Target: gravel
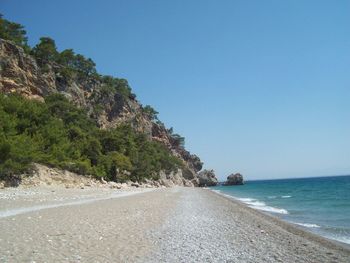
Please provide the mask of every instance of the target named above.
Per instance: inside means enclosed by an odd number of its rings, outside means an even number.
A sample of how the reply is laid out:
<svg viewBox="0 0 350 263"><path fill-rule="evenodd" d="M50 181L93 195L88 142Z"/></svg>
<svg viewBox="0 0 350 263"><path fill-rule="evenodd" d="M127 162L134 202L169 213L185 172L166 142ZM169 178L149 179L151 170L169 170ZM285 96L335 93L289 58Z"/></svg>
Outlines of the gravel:
<svg viewBox="0 0 350 263"><path fill-rule="evenodd" d="M98 189L88 191L84 190L57 189L50 193L51 190L13 190L0 192L0 211L6 204L6 209L28 208L42 203L60 205L33 211L27 210L19 214L0 218L0 262L175 262L289 262L293 263L302 262L332 262L341 263L350 262L350 252L349 248L304 231L299 228L249 208L239 203L208 190L196 188L175 187L130 195L110 198L111 192L102 192ZM83 199L90 202L71 204L81 195L85 195Z"/></svg>
<svg viewBox="0 0 350 263"><path fill-rule="evenodd" d="M181 193L175 209L160 228L149 232L150 239L154 241L155 250L144 262L239 262L319 262L350 262L350 251L338 245L303 231L279 220L255 211L240 204L207 190L199 189L178 189Z"/></svg>

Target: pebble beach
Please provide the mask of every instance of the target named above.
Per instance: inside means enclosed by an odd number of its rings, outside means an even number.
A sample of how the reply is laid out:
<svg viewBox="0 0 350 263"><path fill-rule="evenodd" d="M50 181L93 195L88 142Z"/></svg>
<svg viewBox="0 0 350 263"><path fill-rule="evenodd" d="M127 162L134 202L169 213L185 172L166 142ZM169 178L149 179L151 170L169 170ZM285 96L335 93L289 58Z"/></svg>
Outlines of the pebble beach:
<svg viewBox="0 0 350 263"><path fill-rule="evenodd" d="M4 189L0 191L0 262L7 262L316 262L350 262L349 246L317 236L271 216L249 208L240 203L206 189L178 187L172 188L115 190L111 189L75 189L53 188Z"/></svg>

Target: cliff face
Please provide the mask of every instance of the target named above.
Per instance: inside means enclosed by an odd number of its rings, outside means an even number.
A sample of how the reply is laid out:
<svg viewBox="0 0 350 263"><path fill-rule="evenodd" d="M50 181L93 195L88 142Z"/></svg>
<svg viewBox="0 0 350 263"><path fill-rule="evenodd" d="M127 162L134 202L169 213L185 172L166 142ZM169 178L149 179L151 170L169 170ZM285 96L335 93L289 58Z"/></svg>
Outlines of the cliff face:
<svg viewBox="0 0 350 263"><path fill-rule="evenodd" d="M129 124L137 131L146 134L151 140L155 140L162 143L176 156L184 161L184 168L176 173L160 175L161 180L166 180L174 184L199 186L199 182L197 173L202 169L202 163L199 158L185 150L165 127L160 121L155 121L150 115L145 112L143 107L135 98L134 94L127 96L119 92L106 90L103 83L96 78L91 77L83 78L67 78L61 74L61 66L53 63L41 68L33 57L25 53L22 48L9 41L0 39L0 92L7 93L17 93L25 97L42 101L45 101L45 96L53 93L59 93L63 94L73 103L79 107L86 110L89 116L93 118L101 129L113 128L121 124Z"/></svg>

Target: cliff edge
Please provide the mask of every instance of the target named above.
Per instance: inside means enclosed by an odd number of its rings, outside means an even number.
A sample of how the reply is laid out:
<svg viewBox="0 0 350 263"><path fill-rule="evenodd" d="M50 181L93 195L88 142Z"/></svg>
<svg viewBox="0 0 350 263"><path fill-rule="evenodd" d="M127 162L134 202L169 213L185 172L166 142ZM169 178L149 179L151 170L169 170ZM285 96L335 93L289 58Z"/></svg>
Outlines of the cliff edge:
<svg viewBox="0 0 350 263"><path fill-rule="evenodd" d="M82 74L78 71L67 72L67 67L55 61L41 61L30 53L26 52L23 48L11 41L0 39L0 92L6 94L18 94L26 98L43 102L48 95L58 93L64 95L71 103L84 110L89 117L94 120L99 129L111 129L125 124L131 126L134 131L144 134L150 140L159 142L165 146L171 154L182 161L182 167L175 172L167 173L163 171L159 173L159 181L164 185L169 186L174 185L196 186L200 185L198 174L203 165L199 157L185 150L182 137L173 133L172 129L167 129L161 121L156 116L157 112L149 106L143 107L133 94L126 80L107 76L102 76L96 73L90 74Z"/></svg>

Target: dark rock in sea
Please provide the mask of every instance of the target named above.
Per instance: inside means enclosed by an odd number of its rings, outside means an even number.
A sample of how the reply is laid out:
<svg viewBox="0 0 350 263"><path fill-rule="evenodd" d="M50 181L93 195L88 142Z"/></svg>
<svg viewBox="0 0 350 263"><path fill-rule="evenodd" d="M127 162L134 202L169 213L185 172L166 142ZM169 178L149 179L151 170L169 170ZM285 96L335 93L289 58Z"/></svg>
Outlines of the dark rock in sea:
<svg viewBox="0 0 350 263"><path fill-rule="evenodd" d="M227 181L223 184L226 185L242 185L244 184L243 177L240 173L235 173L237 174L232 174L227 177Z"/></svg>
<svg viewBox="0 0 350 263"><path fill-rule="evenodd" d="M216 186L218 183L218 181L213 170L202 170L198 175L199 182L199 186Z"/></svg>

